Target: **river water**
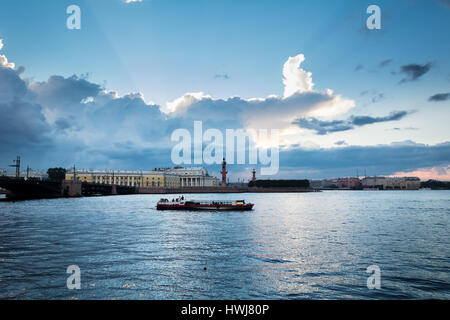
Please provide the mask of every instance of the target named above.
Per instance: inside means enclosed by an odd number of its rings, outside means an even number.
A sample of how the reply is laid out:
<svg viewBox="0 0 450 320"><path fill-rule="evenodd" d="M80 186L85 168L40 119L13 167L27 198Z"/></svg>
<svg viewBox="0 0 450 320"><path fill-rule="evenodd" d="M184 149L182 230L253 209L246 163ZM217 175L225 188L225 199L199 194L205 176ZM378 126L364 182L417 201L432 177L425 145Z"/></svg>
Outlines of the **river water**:
<svg viewBox="0 0 450 320"><path fill-rule="evenodd" d="M0 202L0 299L411 299L450 299L450 191L330 191L317 193L186 195L190 199L245 199L256 204L252 212L197 212L155 211L155 205L161 195L136 195L13 202ZM68 276L66 270L69 265L79 266L81 273L81 290L68 290L66 283ZM367 280L370 274L365 271L371 264L380 267L381 289L368 289Z"/></svg>

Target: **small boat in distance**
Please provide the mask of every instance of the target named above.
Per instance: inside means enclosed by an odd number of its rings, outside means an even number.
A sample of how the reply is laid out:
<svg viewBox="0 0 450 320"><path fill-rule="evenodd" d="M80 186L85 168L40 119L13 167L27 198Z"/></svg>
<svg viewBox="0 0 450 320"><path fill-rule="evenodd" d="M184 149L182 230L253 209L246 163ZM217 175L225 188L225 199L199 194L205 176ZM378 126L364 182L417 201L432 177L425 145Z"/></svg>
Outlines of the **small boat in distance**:
<svg viewBox="0 0 450 320"><path fill-rule="evenodd" d="M157 204L156 209L159 210L229 210L227 211L236 210L252 210L254 204L250 203L245 203L245 200L185 200L183 196L170 201L167 199L161 199Z"/></svg>

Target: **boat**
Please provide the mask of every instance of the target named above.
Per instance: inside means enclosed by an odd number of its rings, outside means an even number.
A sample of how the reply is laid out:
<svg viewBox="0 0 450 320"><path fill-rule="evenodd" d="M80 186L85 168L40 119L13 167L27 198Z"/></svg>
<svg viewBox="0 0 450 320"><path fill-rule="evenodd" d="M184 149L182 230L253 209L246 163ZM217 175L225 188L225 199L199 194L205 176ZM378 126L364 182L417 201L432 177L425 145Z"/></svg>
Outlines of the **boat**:
<svg viewBox="0 0 450 320"><path fill-rule="evenodd" d="M156 209L159 210L226 210L230 211L233 210L237 211L252 210L254 204L250 203L246 203L245 200L188 200L183 198L185 197L181 197L170 201L167 199L161 199L157 204Z"/></svg>

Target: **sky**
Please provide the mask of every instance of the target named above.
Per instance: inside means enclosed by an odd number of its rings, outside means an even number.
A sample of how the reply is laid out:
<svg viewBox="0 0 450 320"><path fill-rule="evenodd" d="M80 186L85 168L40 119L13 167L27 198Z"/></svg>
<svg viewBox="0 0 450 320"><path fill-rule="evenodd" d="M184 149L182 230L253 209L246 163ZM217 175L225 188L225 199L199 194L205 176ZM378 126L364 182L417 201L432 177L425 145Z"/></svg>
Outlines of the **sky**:
<svg viewBox="0 0 450 320"><path fill-rule="evenodd" d="M216 128L223 131L229 128L275 128L281 130L280 169L276 177L317 178L351 176L365 172L369 175L411 175L450 181L450 139L448 127L450 116L450 0L348 1L234 1L98 0L92 1L2 0L0 13L0 168L6 168L20 154L24 165L43 170L53 166L105 169L151 169L162 166L171 166L171 133L178 128L192 129L194 121L202 120L204 128ZM68 30L66 8L74 3L81 9L81 29ZM366 25L368 5L379 5L381 12L381 29L369 30ZM252 165L230 165L230 179L250 178ZM207 166L213 175L218 175L219 166Z"/></svg>

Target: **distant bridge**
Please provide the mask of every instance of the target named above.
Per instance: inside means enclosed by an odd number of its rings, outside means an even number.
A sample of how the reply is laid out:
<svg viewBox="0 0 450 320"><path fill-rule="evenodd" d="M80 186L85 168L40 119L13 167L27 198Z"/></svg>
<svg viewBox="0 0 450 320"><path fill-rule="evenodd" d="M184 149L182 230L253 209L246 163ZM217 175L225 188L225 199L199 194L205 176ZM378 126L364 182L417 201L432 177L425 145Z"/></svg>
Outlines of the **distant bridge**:
<svg viewBox="0 0 450 320"><path fill-rule="evenodd" d="M282 188L238 187L223 186L211 187L194 187L172 188L156 188L132 186L92 183L70 180L57 181L33 179L26 180L21 178L0 177L0 187L8 191L6 193L8 198L13 200L18 199L37 199L50 198L71 197L94 196L122 195L135 194L178 194L201 193L267 193L290 192L310 192L315 190L307 188L290 188L286 187Z"/></svg>
<svg viewBox="0 0 450 320"><path fill-rule="evenodd" d="M117 195L136 194L136 187L132 186L115 185L103 184L89 183L83 182L81 185L81 195L84 196L107 195Z"/></svg>

